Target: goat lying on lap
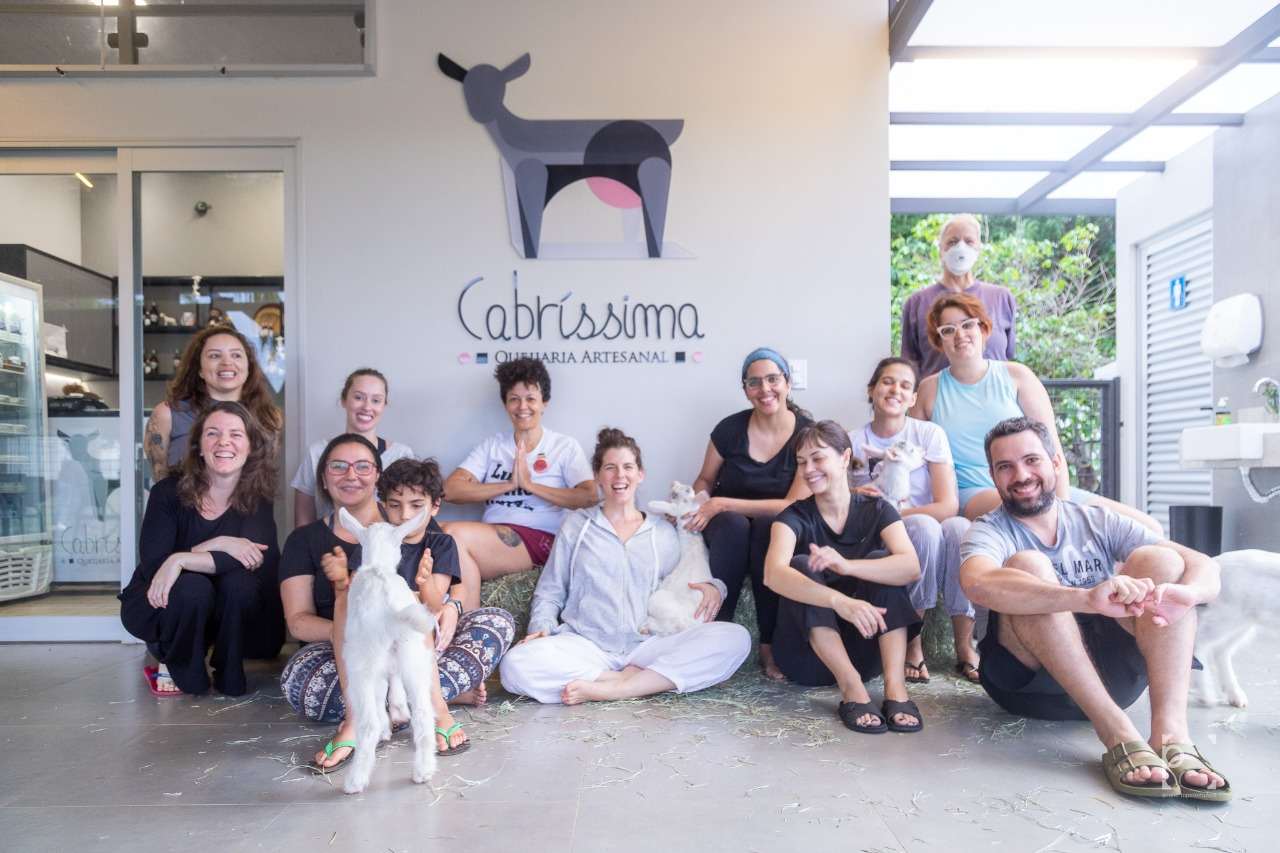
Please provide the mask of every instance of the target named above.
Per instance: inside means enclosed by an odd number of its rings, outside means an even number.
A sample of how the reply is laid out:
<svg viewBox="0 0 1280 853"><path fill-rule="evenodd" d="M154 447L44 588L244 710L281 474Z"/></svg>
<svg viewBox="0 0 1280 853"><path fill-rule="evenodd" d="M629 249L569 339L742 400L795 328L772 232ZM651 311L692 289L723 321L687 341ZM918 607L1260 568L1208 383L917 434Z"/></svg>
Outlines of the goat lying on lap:
<svg viewBox="0 0 1280 853"><path fill-rule="evenodd" d="M349 589L343 653L348 679L348 710L355 718L356 750L343 788L346 793L360 793L367 787L376 757L377 744L391 737L391 715L411 719L414 749L412 778L415 783L425 783L436 769L435 718L430 692L438 680L435 657L428 639L436 631L436 621L397 572L403 539L425 523L424 513L396 527L382 522L363 527L345 508L339 510L339 523L359 541L363 561ZM390 695L391 714L386 707Z"/></svg>

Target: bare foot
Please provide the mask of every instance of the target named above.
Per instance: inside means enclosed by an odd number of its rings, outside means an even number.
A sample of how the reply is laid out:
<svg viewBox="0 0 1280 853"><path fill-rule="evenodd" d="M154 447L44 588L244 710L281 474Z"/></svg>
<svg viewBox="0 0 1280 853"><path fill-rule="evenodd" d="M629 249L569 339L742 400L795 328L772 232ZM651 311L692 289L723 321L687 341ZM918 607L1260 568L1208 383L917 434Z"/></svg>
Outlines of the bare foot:
<svg viewBox="0 0 1280 853"><path fill-rule="evenodd" d="M469 691L459 694L451 700L450 704L469 706L484 706L487 702L487 688L484 682L480 682L476 687Z"/></svg>
<svg viewBox="0 0 1280 853"><path fill-rule="evenodd" d="M437 752L442 752L460 745L470 740L461 726L453 730L447 740L440 730L449 731L453 728L456 721L447 711L436 720L438 729L435 735Z"/></svg>
<svg viewBox="0 0 1280 853"><path fill-rule="evenodd" d="M575 705L590 701L598 701L610 698L607 682L580 680L575 680L570 682L563 688L561 697L563 705Z"/></svg>
<svg viewBox="0 0 1280 853"><path fill-rule="evenodd" d="M156 678L154 682L156 690L161 693L168 694L179 694L182 692L173 681L165 663L158 663Z"/></svg>
<svg viewBox="0 0 1280 853"><path fill-rule="evenodd" d="M342 761L352 752L352 748L343 746L335 748L331 755L327 756L322 748L314 757L314 762L316 766L326 769L333 767ZM354 722L344 719L337 731L331 739L334 744L344 741L353 741L355 737L354 732Z"/></svg>
<svg viewBox="0 0 1280 853"><path fill-rule="evenodd" d="M786 677L776 664L774 658L770 644L762 644L759 647L759 664L766 678L775 681L785 681Z"/></svg>

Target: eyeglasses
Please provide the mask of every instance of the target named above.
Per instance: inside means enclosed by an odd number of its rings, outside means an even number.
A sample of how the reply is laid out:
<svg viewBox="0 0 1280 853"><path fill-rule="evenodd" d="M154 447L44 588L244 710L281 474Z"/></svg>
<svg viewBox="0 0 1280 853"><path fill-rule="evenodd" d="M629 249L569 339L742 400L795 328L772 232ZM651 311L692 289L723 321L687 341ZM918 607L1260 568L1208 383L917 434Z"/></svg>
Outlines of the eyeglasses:
<svg viewBox="0 0 1280 853"><path fill-rule="evenodd" d="M958 329L967 332L972 332L980 328L982 322L977 318L969 318L959 324L947 324L938 326L937 331L940 336L944 338L949 338L955 335Z"/></svg>
<svg viewBox="0 0 1280 853"><path fill-rule="evenodd" d="M784 375L777 373L773 373L760 377L750 377L744 380L744 386L749 389L753 390L757 390L766 384L771 388L775 388L781 385L784 379Z"/></svg>
<svg viewBox="0 0 1280 853"><path fill-rule="evenodd" d="M377 468L373 462L366 460L360 460L355 462L351 462L343 460L334 459L328 461L326 465L327 471L339 476L343 476L347 473L349 469L353 469L357 475L363 477L368 476L376 472Z"/></svg>

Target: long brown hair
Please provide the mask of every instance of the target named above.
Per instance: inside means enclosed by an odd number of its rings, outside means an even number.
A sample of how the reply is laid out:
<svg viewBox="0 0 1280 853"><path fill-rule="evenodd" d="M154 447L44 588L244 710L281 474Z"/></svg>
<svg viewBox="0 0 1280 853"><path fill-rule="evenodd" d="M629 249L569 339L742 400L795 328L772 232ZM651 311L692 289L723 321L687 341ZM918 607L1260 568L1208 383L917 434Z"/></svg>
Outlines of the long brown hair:
<svg viewBox="0 0 1280 853"><path fill-rule="evenodd" d="M271 503L275 495L277 475L274 438L266 432L247 407L235 401L215 401L202 411L193 425L178 484L178 497L184 505L199 510L201 499L208 493L209 477L201 451L203 430L208 419L214 413L223 412L236 416L242 421L250 444L250 453L241 471L229 505L237 511L246 515L253 513L261 502Z"/></svg>
<svg viewBox="0 0 1280 853"><path fill-rule="evenodd" d="M227 335L237 340L244 349L248 366L248 374L240 393L239 402L253 414L262 428L274 434L282 429L282 416L273 401L270 387L256 360L253 348L245 337L229 325L218 325L204 328L195 334L184 351L175 374L168 387L166 399L170 406L187 400L198 413L207 406L211 399L200 374L203 349L209 338L218 335Z"/></svg>

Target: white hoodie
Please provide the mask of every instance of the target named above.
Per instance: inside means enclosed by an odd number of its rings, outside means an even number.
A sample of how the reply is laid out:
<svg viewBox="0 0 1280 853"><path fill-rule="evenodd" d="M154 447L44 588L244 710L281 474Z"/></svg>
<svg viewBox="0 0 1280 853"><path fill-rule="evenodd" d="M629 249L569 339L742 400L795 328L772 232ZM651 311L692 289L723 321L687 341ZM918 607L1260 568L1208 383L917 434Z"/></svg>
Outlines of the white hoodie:
<svg viewBox="0 0 1280 853"><path fill-rule="evenodd" d="M680 549L677 532L668 521L649 513L639 528L624 544L599 506L575 511L565 517L533 596L528 632L545 631L552 634L568 632L580 635L606 651L619 654L628 652L648 638L638 632L646 619L649 598L679 561ZM724 597L726 589L722 581L712 580Z"/></svg>

